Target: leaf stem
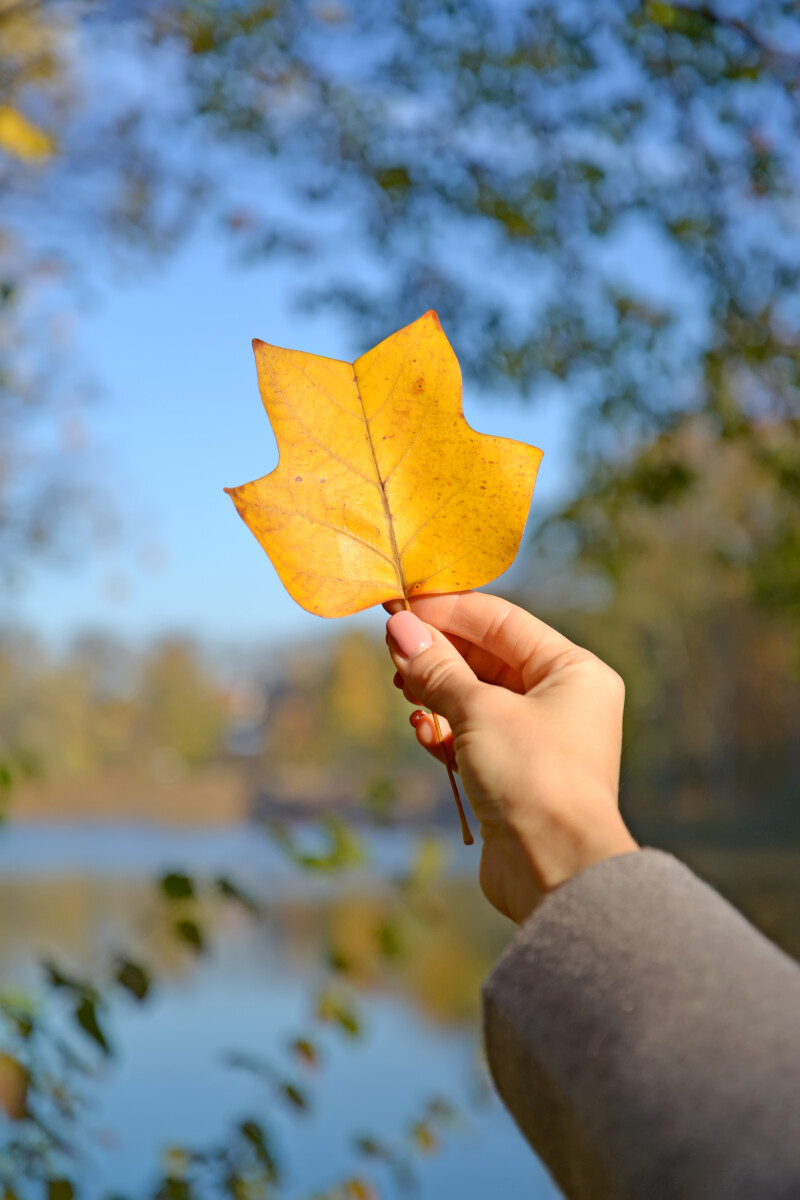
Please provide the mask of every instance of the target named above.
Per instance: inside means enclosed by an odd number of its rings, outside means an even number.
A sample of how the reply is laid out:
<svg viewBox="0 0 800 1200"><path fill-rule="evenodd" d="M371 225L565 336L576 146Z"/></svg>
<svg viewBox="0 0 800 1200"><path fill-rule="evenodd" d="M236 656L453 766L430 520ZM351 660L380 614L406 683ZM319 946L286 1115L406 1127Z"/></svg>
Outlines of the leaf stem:
<svg viewBox="0 0 800 1200"><path fill-rule="evenodd" d="M464 810L454 773L445 747L441 728L438 716L432 712L433 721L453 794L460 822L463 844L468 846L474 844L474 838L471 832ZM404 593L404 602L407 610L412 611L408 598Z"/></svg>

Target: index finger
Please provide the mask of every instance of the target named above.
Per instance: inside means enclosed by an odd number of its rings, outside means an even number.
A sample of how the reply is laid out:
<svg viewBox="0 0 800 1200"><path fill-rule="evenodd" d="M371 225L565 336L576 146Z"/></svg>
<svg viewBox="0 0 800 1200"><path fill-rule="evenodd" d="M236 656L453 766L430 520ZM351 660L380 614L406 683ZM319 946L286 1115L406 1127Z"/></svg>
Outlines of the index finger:
<svg viewBox="0 0 800 1200"><path fill-rule="evenodd" d="M500 597L481 592L464 592L417 597L410 600L412 609L419 618L447 635L454 635L483 648L520 672L526 690L533 686L552 661L561 654L574 648L574 644L551 627L525 610Z"/></svg>

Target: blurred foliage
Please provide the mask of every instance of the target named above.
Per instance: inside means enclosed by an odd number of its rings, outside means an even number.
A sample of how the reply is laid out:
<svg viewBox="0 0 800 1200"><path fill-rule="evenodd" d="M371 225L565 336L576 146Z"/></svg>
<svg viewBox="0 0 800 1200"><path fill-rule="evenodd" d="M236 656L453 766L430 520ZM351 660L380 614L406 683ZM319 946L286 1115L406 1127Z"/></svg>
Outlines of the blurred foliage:
<svg viewBox="0 0 800 1200"><path fill-rule="evenodd" d="M773 730L743 717L724 734L734 685L712 667L713 698L677 664L689 609L699 649L724 644L744 620L758 645L781 644L800 620L800 376L799 126L800 24L789 0L745 0L736 6L585 0L509 5L490 0L430 5L418 0L364 2L163 0L159 4L83 6L64 0L0 2L0 392L0 539L6 563L58 527L50 477L26 442L33 414L52 391L35 372L31 297L58 276L62 298L81 276L68 252L87 232L113 255L160 254L191 229L194 214L214 214L244 260L288 256L298 261L305 301L347 311L364 346L431 306L438 308L472 385L511 387L561 406L575 457L574 498L543 531L539 547L560 536L560 564L575 571L562 594L588 597L584 627L597 651L615 656L630 683L641 766L632 772L638 796L665 796L680 777L682 795L753 778L773 739L795 719L790 680ZM287 669L288 685L269 697L269 747L260 742L264 791L276 766L301 790L301 773L358 763L369 805L389 812L392 798L381 782L410 745L375 646L356 635L342 638L321 671L316 650ZM220 738L225 719L177 645L151 663L137 737L153 747L164 776L204 759ZM77 770L89 756L81 731L81 686L74 705L51 696L60 771ZM121 703L103 711L105 757L128 753L132 741ZM740 773L724 740L760 744ZM1 743L15 753L34 745L24 730ZM552 561L529 553L538 586ZM640 578L650 561L661 563L658 586Z"/></svg>
<svg viewBox="0 0 800 1200"><path fill-rule="evenodd" d="M272 762L290 765L329 765L347 763L371 772L368 788L385 795L385 784L380 784L385 769L408 758L407 708L391 685L391 670L383 643L357 629L328 639L326 643L297 649L288 655L280 679L275 681L268 698L268 739L264 750Z"/></svg>
<svg viewBox="0 0 800 1200"><path fill-rule="evenodd" d="M278 977L289 959L314 990L291 1035L272 1029L269 1016L249 1045L239 1045L240 1031L231 1024L224 1063L259 1083L234 1121L198 1145L171 1142L146 1191L126 1189L127 1196L242 1196L299 1194L292 1184L292 1156L285 1143L286 1121L325 1120L326 1106L318 1092L337 1045L363 1043L370 1035L373 999L388 994L444 1028L475 1027L480 983L509 935L508 925L484 903L473 881L448 873L448 846L438 838L423 839L395 881L365 876L362 866L345 865L329 875L324 892L290 890L266 903L258 892L247 907L221 890L215 877L173 870L154 889L143 880L93 879L83 876L5 880L3 908L29 914L24 933L9 924L0 937L2 963L13 961L20 935L31 945L58 944L57 956L42 962L36 989L0 994L0 1109L7 1117L0 1130L0 1186L21 1197L38 1197L45 1181L68 1181L78 1198L90 1194L84 1186L84 1153L91 1154L90 1125L108 1077L101 1068L128 1009L150 1004L177 977L182 990L198 963L196 948L185 944L175 930L176 917L195 921L208 957L220 952L224 971L231 967L225 950L233 932L246 930L245 956L259 956ZM412 1186L428 1157L471 1129L470 1101L460 1089L456 1106L424 1072L419 1081L420 1097L393 1131L373 1128L367 1114L352 1129L353 1169L322 1194L347 1196L348 1180L359 1179L373 1196ZM697 867L790 951L800 952L796 898L797 854L760 856L698 856ZM130 947L126 956L108 952L109 934ZM483 1101L486 1083L481 1072L474 1103ZM103 1037L86 1017L88 1003ZM164 1139L174 1136L165 1116Z"/></svg>
<svg viewBox="0 0 800 1200"><path fill-rule="evenodd" d="M176 755L180 761L189 765L205 759L220 748L226 726L226 715L219 688L199 662L196 651L184 642L171 642L164 645L146 660L140 684L139 719L146 727L142 732L149 743L166 747Z"/></svg>
<svg viewBox="0 0 800 1200"><path fill-rule="evenodd" d="M122 645L104 637L83 636L62 656L47 654L34 638L10 632L0 637L0 746L9 747L9 769L18 779L88 777L102 768L148 764L154 776L172 776L221 755L231 714L225 688L204 663L198 650L185 641L164 641L138 656Z"/></svg>
<svg viewBox="0 0 800 1200"><path fill-rule="evenodd" d="M152 803L142 811L162 820L244 819L258 794L268 796L267 816L316 811L327 803L350 810L361 806L387 823L398 811L432 804L437 792L423 781L439 778L435 766L422 759L408 730L407 705L391 683L392 668L383 644L360 631L307 647L295 647L232 672L188 640L168 639L137 650L104 636L84 634L62 653L47 652L32 634L0 630L0 798L8 809L15 797L18 813L45 813L61 819L93 813L134 816L144 791L162 797L162 817ZM235 779L242 800L210 810L183 795L217 772ZM333 820L327 827L328 845L306 856L307 867L343 866L349 849L347 828ZM164 888L184 886L178 876L164 879ZM409 771L418 779L418 803L414 800ZM233 881L219 880L220 890L237 887Z"/></svg>
<svg viewBox="0 0 800 1200"><path fill-rule="evenodd" d="M250 928L254 946L267 932L292 940L292 953L317 961L321 941L338 945L340 961L318 977L316 996L307 1025L265 1057L262 1048L232 1048L224 1057L227 1065L263 1083L263 1097L255 1108L201 1147L171 1143L146 1195L156 1197L293 1195L278 1111L303 1119L315 1103L315 1087L325 1069L331 1037L357 1038L368 1029L370 993L399 987L432 1018L448 1022L476 1019L474 978L485 970L503 936L500 920L474 919L475 888L443 875L445 859L429 840L394 888L381 885L354 891L349 883L356 862L341 863L334 873L337 887L324 901L283 899L269 909L259 896L244 905L214 879L173 871L164 876L146 903L138 896L139 917L133 918L130 897L121 897L129 937L136 941L136 958L99 954L91 971L51 960L41 962L42 985L28 998L0 995L0 1108L9 1119L0 1134L0 1184L9 1194L28 1197L32 1185L46 1185L52 1194L88 1195L84 1178L85 1121L104 1076L97 1069L111 1051L114 1025L127 1003L146 1004L181 961L181 971L193 970L193 939L185 952L175 919L195 924L204 952L212 954L226 929L224 905L234 902ZM391 1141L364 1128L353 1137L352 1154L365 1168L334 1184L325 1196L378 1196L381 1171L404 1189L413 1185L420 1160L438 1151L465 1120L449 1100L435 1092L418 1106ZM461 945L470 967L449 978L449 993L462 999L444 1008L436 984L444 959L441 949L451 943ZM412 890L443 890L449 900L422 915L408 902ZM390 924L405 930L386 956L385 931ZM76 947L61 937L60 959L76 959ZM364 865L366 846L356 858Z"/></svg>
<svg viewBox="0 0 800 1200"><path fill-rule="evenodd" d="M630 0L513 6L469 0L456 6L397 0L382 4L236 3L222 8L181 1L159 5L149 32L156 43L180 50L193 106L215 138L239 141L254 154L271 158L273 173L320 213L332 206L385 268L360 279L334 265L332 281L311 283L320 297L349 305L358 316L367 342L431 306L438 308L470 370L482 379L509 377L521 387L551 377L573 381L568 403L589 421L576 431L591 452L603 434L593 416L612 426L614 437L655 427L689 405L713 411L728 429L797 408L795 295L799 255L791 217L797 200L795 100L800 71L794 6L778 0L740 5L733 20L722 7L634 3ZM686 329L676 298L648 296L646 274L631 287L629 264L609 261L617 237L640 221L671 259L670 274L699 283L695 328ZM298 230L285 229L265 201L232 220L251 249L324 250L326 233L297 215Z"/></svg>
<svg viewBox="0 0 800 1200"><path fill-rule="evenodd" d="M321 823L319 831L322 835L323 845L320 850L307 847L308 838L297 837L287 827L274 823L271 828L272 836L294 864L308 871L325 873L336 872L363 864L363 850L360 838L344 821L336 817L331 817Z"/></svg>
<svg viewBox="0 0 800 1200"><path fill-rule="evenodd" d="M561 407L576 465L574 497L538 531L524 601L615 664L630 686L622 803L644 829L669 820L743 839L798 832L800 561L800 243L798 239L800 27L789 0L699 4L597 0L535 3L305 0L80 4L67 0L0 0L0 574L12 582L34 550L86 546L86 532L108 529L107 510L93 507L81 407L90 390L71 354L65 315L83 295L82 247L124 263L158 260L202 215L215 218L243 259L288 257L298 264L298 300L348 313L363 347L432 306L439 311L472 386L510 388ZM0 644L0 798L35 774L85 780L111 766L171 780L231 755L247 765L255 792L282 776L285 796L302 793L305 771L352 796L361 778L368 807L385 819L394 809L393 777L415 749L380 646L348 634L325 655L317 646L289 654L279 673L255 681L248 713L186 643L164 643L141 656L93 638L56 661L17 636ZM176 869L162 878L156 943L110 956L94 973L50 961L42 975L49 1001L3 997L0 1106L5 1111L0 1176L12 1196L40 1183L52 1200L73 1196L71 1145L82 1092L113 1045L110 996L145 1004L163 973L213 952L216 911L233 904L248 921L271 919L260 900L229 878L199 881ZM302 1119L313 1090L301 1074L321 1067L327 1030L352 1039L364 1031L364 993L398 978L431 1017L473 1017L478 984L497 946L480 915L437 886L442 851L430 842L390 894L366 904L351 896L314 914L327 961L310 1022L274 1060L247 1060L265 1084L265 1109L277 1103ZM234 1198L275 1193L284 1169L266 1118L249 1113L214 1146L171 1148L151 1195L189 1200L213 1187ZM365 1129L353 1148L360 1162L407 1180L411 1161L437 1148L452 1119L447 1102L430 1101L394 1145ZM740 887L712 857L708 874L778 937L797 866L772 857ZM303 869L331 876L359 862L345 827L334 821L317 841L278 833L288 857ZM378 1185L360 1171L330 1187L330 1200L370 1200ZM312 918L298 910L289 933L298 942Z"/></svg>
<svg viewBox="0 0 800 1200"><path fill-rule="evenodd" d="M23 356L16 295L32 286L45 241L31 233L38 213L47 232L48 262L64 265L69 238L90 227L110 247L162 251L192 226L192 214L214 212L245 258L288 255L300 260L307 302L342 307L356 320L360 344L369 344L428 307L437 307L471 379L556 397L566 412L580 462L588 470L674 426L687 412L707 414L716 441L735 440L768 471L776 490L793 490L782 463L758 457L761 430L798 421L798 95L800 48L795 8L788 0L746 0L736 7L609 0L510 5L484 0L430 5L418 0L359 3L163 0L159 4L83 6L58 0L5 0L0 9L0 102L3 115L1 245L7 246L4 411L18 428ZM9 505L10 465L2 471L5 529L42 510L39 498ZM761 588L780 603L793 583L780 564L760 575ZM132 81L125 86L105 87L104 62ZM1 439L9 464L17 459L11 426ZM787 546L797 544L796 523L785 533ZM38 521L49 538L58 522ZM342 725L355 735L344 706Z"/></svg>
<svg viewBox="0 0 800 1200"><path fill-rule="evenodd" d="M663 841L665 823L678 821L697 837L707 825L717 839L777 842L800 833L796 799L800 768L800 646L796 621L798 594L788 585L783 596L768 588L769 603L757 603L765 574L790 578L799 561L785 542L797 518L791 488L774 488L774 464L797 461L797 445L784 428L762 428L747 448L738 439L719 443L706 421L697 417L659 439L623 467L601 476L568 510L539 531L539 550L550 569L538 592L537 610L611 662L627 682L623 801L629 818Z"/></svg>

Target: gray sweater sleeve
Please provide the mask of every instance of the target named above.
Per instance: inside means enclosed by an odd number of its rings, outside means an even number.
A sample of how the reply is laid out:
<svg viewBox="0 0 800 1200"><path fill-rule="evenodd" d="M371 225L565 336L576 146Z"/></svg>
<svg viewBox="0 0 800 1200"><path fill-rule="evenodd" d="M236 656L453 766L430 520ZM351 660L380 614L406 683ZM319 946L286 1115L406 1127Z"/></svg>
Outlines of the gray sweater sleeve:
<svg viewBox="0 0 800 1200"><path fill-rule="evenodd" d="M796 1200L800 1197L800 969L676 859L657 851L647 850L596 863L550 895L522 928L484 986L484 1033L490 1067L499 1095L569 1200Z"/></svg>

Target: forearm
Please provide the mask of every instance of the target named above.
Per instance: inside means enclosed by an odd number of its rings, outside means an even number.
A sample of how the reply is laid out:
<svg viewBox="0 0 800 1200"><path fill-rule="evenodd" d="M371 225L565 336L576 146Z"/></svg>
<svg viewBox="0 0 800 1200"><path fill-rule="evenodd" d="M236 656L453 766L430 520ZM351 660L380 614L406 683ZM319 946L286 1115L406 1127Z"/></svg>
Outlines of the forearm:
<svg viewBox="0 0 800 1200"><path fill-rule="evenodd" d="M568 1197L580 1200L707 1200L711 1197L768 1199L800 1195L800 970L676 860L651 850L606 860L590 867L551 894L523 927L484 988L485 1032L490 1067L501 1097Z"/></svg>

